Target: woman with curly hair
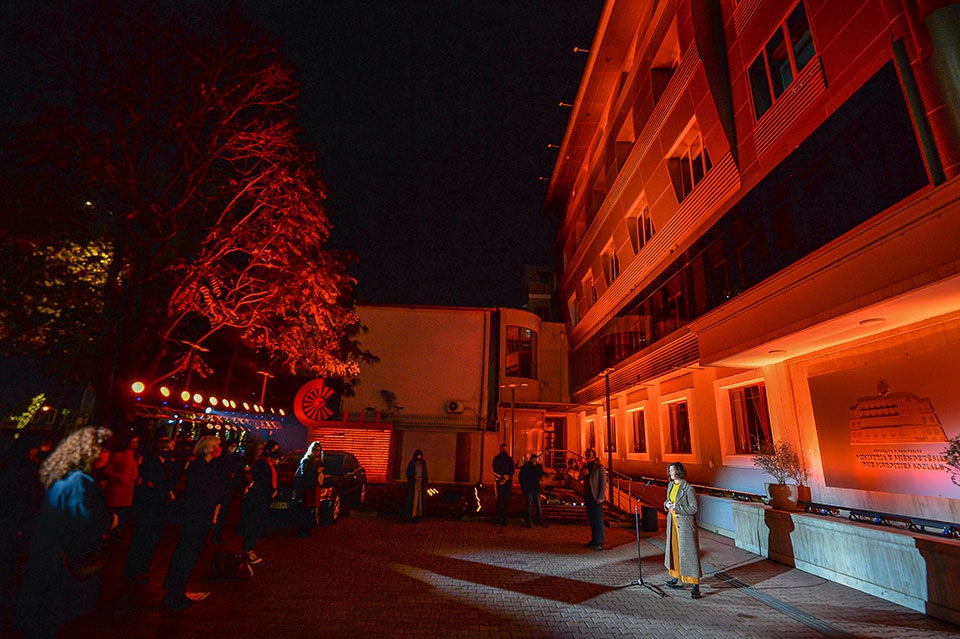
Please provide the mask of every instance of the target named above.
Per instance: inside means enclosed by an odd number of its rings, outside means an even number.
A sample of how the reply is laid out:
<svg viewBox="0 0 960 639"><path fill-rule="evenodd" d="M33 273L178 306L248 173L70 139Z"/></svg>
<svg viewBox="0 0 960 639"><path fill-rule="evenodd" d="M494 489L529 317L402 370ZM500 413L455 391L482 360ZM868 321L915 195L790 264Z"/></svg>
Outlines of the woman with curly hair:
<svg viewBox="0 0 960 639"><path fill-rule="evenodd" d="M101 486L90 474L107 462L107 445L113 434L109 429L86 427L69 434L40 466L39 477L45 491L40 517L32 539L30 555L25 570L16 619L28 637L53 637L62 625L94 609L100 590L101 553L105 537L116 524L117 518L108 510Z"/></svg>

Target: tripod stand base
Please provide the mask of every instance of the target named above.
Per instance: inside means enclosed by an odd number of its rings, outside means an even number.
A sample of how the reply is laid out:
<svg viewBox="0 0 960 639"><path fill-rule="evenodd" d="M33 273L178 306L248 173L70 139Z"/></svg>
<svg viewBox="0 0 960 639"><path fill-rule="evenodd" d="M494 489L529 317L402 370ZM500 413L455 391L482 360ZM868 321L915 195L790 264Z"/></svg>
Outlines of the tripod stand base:
<svg viewBox="0 0 960 639"><path fill-rule="evenodd" d="M668 595L660 588L654 585L645 583L642 579L637 579L636 581L614 588L617 590L636 586L640 586L648 589L658 595L662 598L666 598Z"/></svg>

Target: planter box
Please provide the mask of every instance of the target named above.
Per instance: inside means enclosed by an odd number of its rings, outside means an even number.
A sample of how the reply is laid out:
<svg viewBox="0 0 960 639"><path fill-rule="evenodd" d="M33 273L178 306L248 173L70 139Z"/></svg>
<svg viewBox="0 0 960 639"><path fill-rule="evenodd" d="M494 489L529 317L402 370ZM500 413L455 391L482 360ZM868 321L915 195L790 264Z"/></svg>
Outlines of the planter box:
<svg viewBox="0 0 960 639"><path fill-rule="evenodd" d="M956 588L956 576L960 574L960 542L897 529L877 527L848 520L804 513L775 510L758 504L734 503L735 540L737 547L955 624L960 624L960 588Z"/></svg>

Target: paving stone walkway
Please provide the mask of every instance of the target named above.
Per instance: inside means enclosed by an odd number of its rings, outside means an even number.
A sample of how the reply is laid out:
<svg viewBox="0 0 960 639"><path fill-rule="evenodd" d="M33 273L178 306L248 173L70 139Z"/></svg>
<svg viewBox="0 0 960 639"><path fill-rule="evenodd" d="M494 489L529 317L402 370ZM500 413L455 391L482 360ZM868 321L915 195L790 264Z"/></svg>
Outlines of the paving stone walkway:
<svg viewBox="0 0 960 639"><path fill-rule="evenodd" d="M639 571L637 538L632 528L608 528L606 549L601 553L582 547L589 535L586 522L528 529L516 520L506 527L495 527L486 519L426 519L416 525L372 512L357 512L303 540L279 532L261 541L256 550L264 557L249 581L212 581L207 578L211 549L207 550L196 568L190 589L212 592L207 600L177 614L161 609L159 587L170 551L168 538L154 564L155 578L147 586L125 587L109 564L99 611L65 628L66 639L141 637L224 639L332 637L489 638L609 637L758 638L880 637L894 639L918 637L960 637L960 628L877 598L739 550L730 539L703 531L704 599L692 600L688 592L659 588L668 577L663 566L663 533L641 533Z"/></svg>

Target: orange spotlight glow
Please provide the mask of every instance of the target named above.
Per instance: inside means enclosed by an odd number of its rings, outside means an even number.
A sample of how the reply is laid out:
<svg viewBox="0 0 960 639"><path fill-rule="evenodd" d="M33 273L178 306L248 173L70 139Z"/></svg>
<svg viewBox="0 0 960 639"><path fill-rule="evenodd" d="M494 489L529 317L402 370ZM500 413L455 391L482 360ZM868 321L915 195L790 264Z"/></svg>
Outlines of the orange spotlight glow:
<svg viewBox="0 0 960 639"><path fill-rule="evenodd" d="M249 411L250 409L250 407L248 403L247 402L243 402L242 407L243 405L244 410Z"/></svg>
<svg viewBox="0 0 960 639"><path fill-rule="evenodd" d="M187 391L182 391L180 396L183 401L189 401L190 397L191 397L189 392Z"/></svg>
<svg viewBox="0 0 960 639"><path fill-rule="evenodd" d="M193 395L193 398L194 402L199 403L197 404L202 403L203 399L203 396L198 393Z"/></svg>
<svg viewBox="0 0 960 639"><path fill-rule="evenodd" d="M209 399L209 403L213 406L217 406L218 404L218 399L215 397L211 396Z"/></svg>
<svg viewBox="0 0 960 639"><path fill-rule="evenodd" d="M170 389L169 388L165 386L161 386L159 390L160 390L161 395L164 397L169 397L171 393Z"/></svg>
<svg viewBox="0 0 960 639"><path fill-rule="evenodd" d="M133 391L138 394L142 393L145 389L145 385L141 382L137 381L132 384L131 387Z"/></svg>

